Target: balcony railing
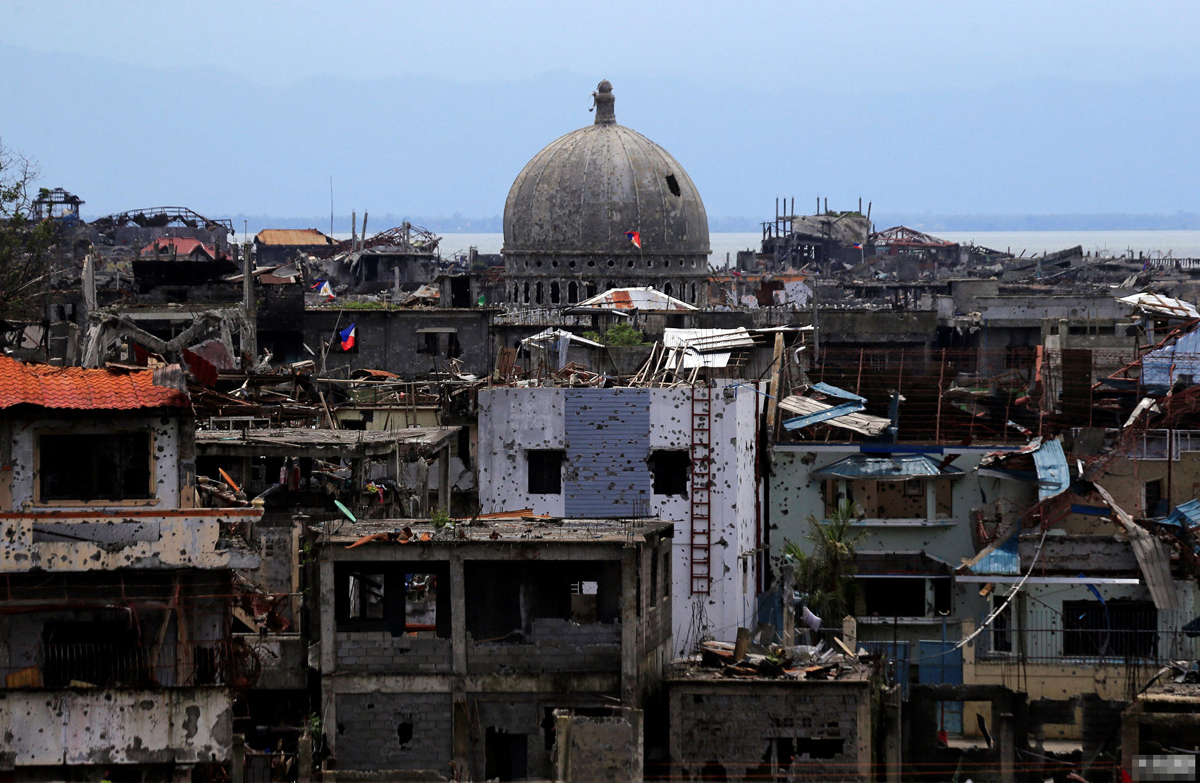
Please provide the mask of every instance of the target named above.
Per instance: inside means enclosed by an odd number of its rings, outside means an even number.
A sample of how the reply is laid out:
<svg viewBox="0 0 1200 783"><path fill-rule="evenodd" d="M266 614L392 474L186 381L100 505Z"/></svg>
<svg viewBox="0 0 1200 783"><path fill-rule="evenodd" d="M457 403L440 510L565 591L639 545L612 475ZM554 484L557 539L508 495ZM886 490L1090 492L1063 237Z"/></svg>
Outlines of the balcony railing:
<svg viewBox="0 0 1200 783"><path fill-rule="evenodd" d="M27 666L12 666L4 670L4 683L7 688L34 687L56 688L75 687L123 688L219 686L249 687L257 680L262 668L261 661L251 647L239 641L198 643L182 646L172 645L156 650L152 647L117 644L39 644L31 650L12 647L10 661L22 658L35 661Z"/></svg>

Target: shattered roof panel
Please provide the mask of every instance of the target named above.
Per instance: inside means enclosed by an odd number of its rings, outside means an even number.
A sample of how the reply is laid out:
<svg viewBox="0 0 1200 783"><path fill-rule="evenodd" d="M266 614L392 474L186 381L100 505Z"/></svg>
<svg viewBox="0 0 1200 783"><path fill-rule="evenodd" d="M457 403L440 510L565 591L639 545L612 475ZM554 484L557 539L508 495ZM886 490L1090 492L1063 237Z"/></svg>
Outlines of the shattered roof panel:
<svg viewBox="0 0 1200 783"><path fill-rule="evenodd" d="M24 364L0 355L0 409L25 404L56 409L94 410L131 410L147 408L189 407L191 403L186 391L155 383L156 372L151 370L128 372L73 367L61 368L44 365Z"/></svg>
<svg viewBox="0 0 1200 783"><path fill-rule="evenodd" d="M667 295L650 287L630 287L611 289L578 303L578 307L609 307L619 309L632 309L658 311L681 310L691 311L699 309L683 301Z"/></svg>
<svg viewBox="0 0 1200 783"><path fill-rule="evenodd" d="M897 454L882 456L863 454L853 454L823 468L812 471L811 476L822 478L875 479L880 480L918 478L962 478L962 470L951 466L941 471L940 463L925 455L909 454Z"/></svg>
<svg viewBox="0 0 1200 783"><path fill-rule="evenodd" d="M1149 312L1180 318L1193 319L1200 319L1200 312L1191 303L1149 292L1145 292L1119 298L1118 301Z"/></svg>
<svg viewBox="0 0 1200 783"><path fill-rule="evenodd" d="M332 245L335 240L314 228L307 229L263 229L254 237L257 244L272 246L293 246Z"/></svg>
<svg viewBox="0 0 1200 783"><path fill-rule="evenodd" d="M822 423L856 432L873 437L880 435L891 425L891 420L858 412L847 412L833 417L811 423ZM832 406L809 398L792 395L779 402L779 408L797 414L801 417L812 417L842 406ZM810 424L802 422L788 429L801 428Z"/></svg>

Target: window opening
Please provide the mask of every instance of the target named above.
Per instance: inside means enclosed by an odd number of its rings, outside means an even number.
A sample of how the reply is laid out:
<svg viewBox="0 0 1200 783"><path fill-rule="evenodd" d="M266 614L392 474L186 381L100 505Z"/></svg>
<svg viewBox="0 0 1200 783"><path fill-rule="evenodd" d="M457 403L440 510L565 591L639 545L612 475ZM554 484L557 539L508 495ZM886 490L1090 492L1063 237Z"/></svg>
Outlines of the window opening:
<svg viewBox="0 0 1200 783"><path fill-rule="evenodd" d="M667 495L677 495L687 498L691 466L690 454L684 450L657 450L651 452L648 463L652 476L652 490L654 494Z"/></svg>
<svg viewBox="0 0 1200 783"><path fill-rule="evenodd" d="M525 453L527 458L528 480L527 491L531 494L562 494L562 464L565 457L565 452L561 450L530 450Z"/></svg>
<svg viewBox="0 0 1200 783"><path fill-rule="evenodd" d="M672 174L668 174L665 179L671 194L677 197L681 197L681 190L676 177Z"/></svg>
<svg viewBox="0 0 1200 783"><path fill-rule="evenodd" d="M151 482L150 435L147 431L97 435L42 435L39 439L39 458L40 498L41 502L66 500L121 500L154 498Z"/></svg>

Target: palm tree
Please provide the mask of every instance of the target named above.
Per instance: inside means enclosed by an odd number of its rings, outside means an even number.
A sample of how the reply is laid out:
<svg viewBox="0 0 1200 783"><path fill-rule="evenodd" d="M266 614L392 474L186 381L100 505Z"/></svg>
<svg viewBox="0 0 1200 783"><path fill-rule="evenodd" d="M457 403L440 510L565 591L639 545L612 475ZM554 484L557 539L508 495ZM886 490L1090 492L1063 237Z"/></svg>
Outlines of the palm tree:
<svg viewBox="0 0 1200 783"><path fill-rule="evenodd" d="M853 577L856 546L866 537L867 532L853 527L856 518L854 503L845 499L827 521L823 522L811 514L807 519L809 528L805 535L806 540L811 543L811 554L807 553L795 542L785 539L783 550L784 558L795 563L795 581L797 590L807 595L807 605L817 615L836 620L850 613L853 608Z"/></svg>

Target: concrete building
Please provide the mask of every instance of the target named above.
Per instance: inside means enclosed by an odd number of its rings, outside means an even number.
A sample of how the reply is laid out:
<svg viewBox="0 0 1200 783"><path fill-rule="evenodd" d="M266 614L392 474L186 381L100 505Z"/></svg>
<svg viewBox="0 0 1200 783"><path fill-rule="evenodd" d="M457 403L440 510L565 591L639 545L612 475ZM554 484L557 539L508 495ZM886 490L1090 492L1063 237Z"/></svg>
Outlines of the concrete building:
<svg viewBox="0 0 1200 783"><path fill-rule="evenodd" d="M654 698L671 649L670 524L652 520L542 519L517 517L437 529L424 520L395 520L342 526L319 537L321 707L329 750L339 772L326 773L328 781L376 770L393 779L454 774L462 779L544 779L551 773L558 709L594 715L619 705L637 711Z"/></svg>
<svg viewBox="0 0 1200 783"><path fill-rule="evenodd" d="M770 780L791 782L808 780L865 782L876 779L874 772L884 762L877 749L883 700L877 695L872 666L856 663L833 679L745 677L723 677L720 671L687 664L674 667L665 682L669 703L671 781L685 782L711 780L743 781Z"/></svg>
<svg viewBox="0 0 1200 783"><path fill-rule="evenodd" d="M5 689L0 705L0 762L9 780L137 779L146 781L191 780L193 769L231 761L233 688L251 684L257 670L254 652L231 637L228 617L232 569L256 566L258 558L236 543L233 531L255 523L261 509L196 509L194 424L179 370L124 372L24 365L0 357L0 566L8 589L0 603L0 657Z"/></svg>
<svg viewBox="0 0 1200 783"><path fill-rule="evenodd" d="M712 633L722 637L751 622L756 610L755 596L763 590L765 533L762 524L761 471L758 432L763 397L751 386L730 382L718 387L573 389L496 387L480 391L478 466L481 510L485 513L526 508L554 517L659 518L677 523L672 547L674 611L672 623L676 651L684 651Z"/></svg>
<svg viewBox="0 0 1200 783"><path fill-rule="evenodd" d="M684 168L661 147L640 134L616 123L611 83L602 80L595 94L595 122L554 141L533 157L515 179L504 206L504 250L507 302L523 307L567 306L609 289L627 286L650 286L690 303L705 302L710 248L707 215L699 193Z"/></svg>

